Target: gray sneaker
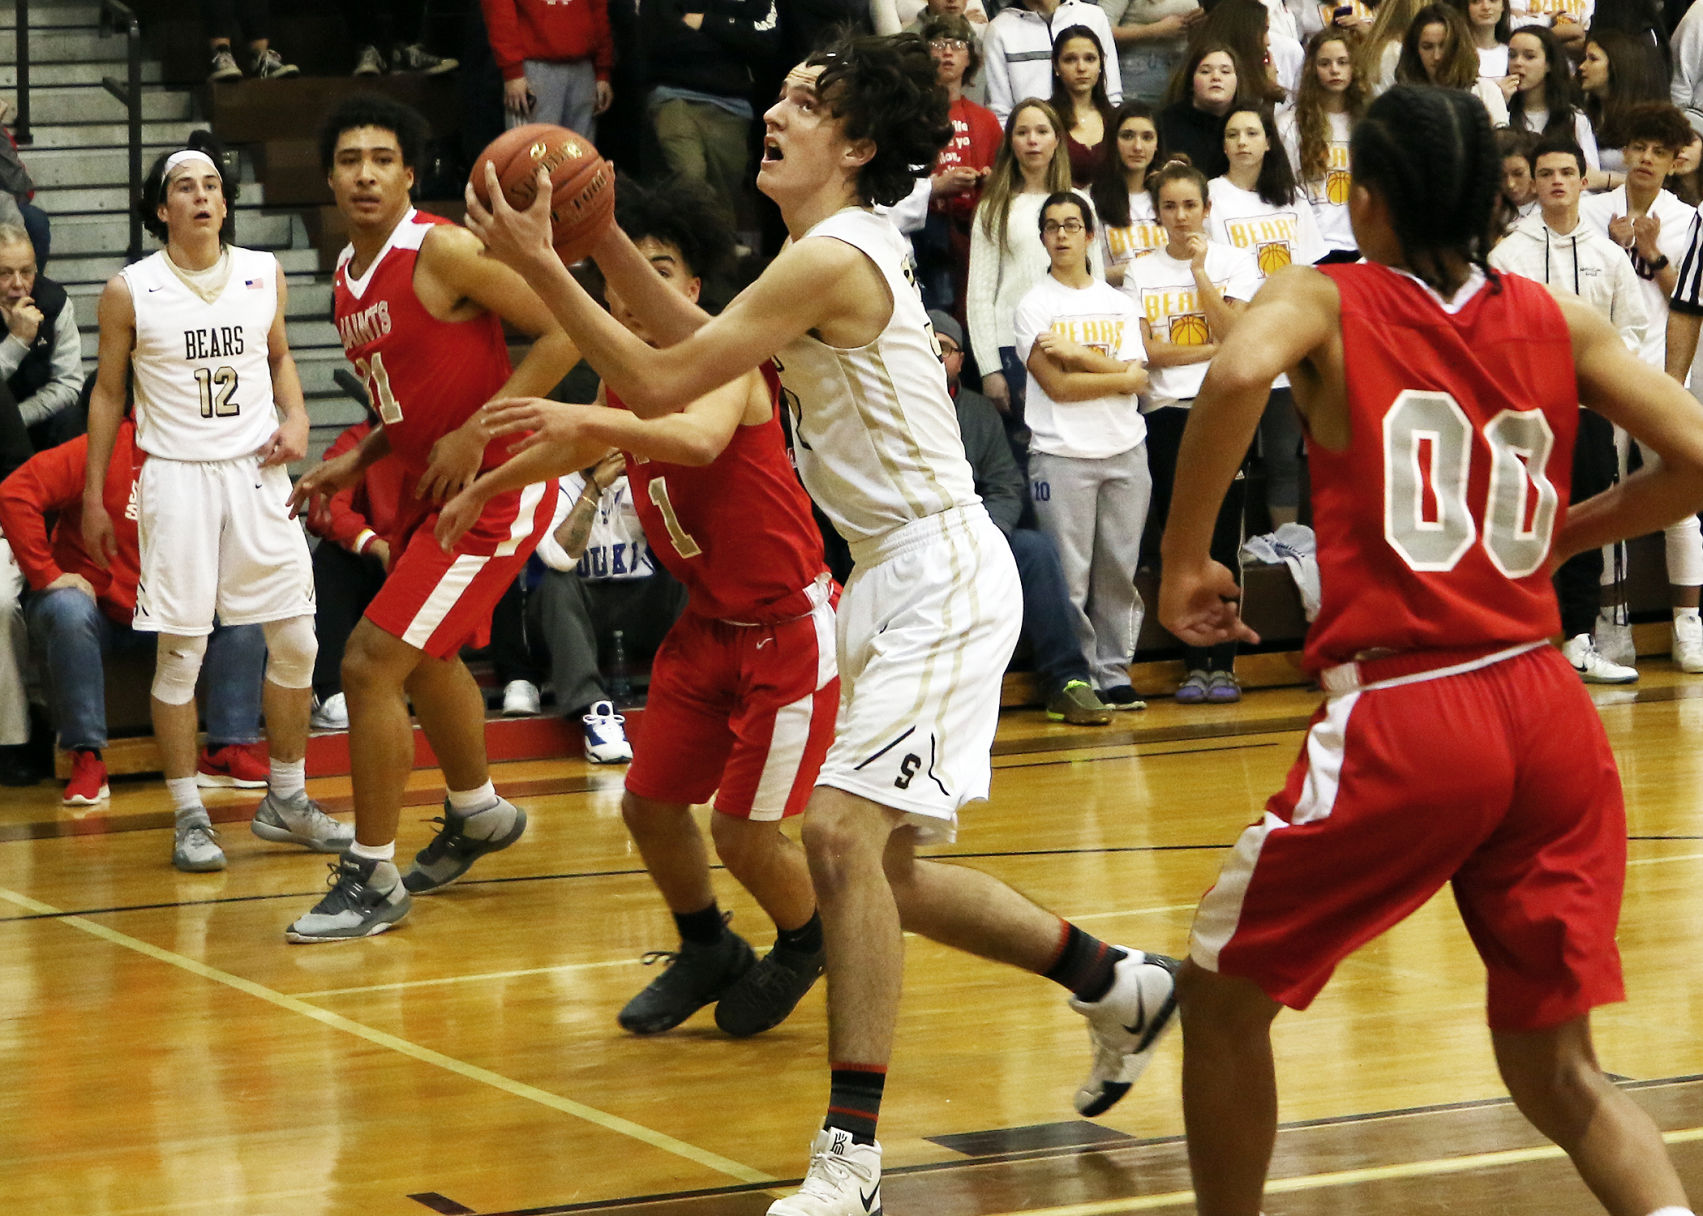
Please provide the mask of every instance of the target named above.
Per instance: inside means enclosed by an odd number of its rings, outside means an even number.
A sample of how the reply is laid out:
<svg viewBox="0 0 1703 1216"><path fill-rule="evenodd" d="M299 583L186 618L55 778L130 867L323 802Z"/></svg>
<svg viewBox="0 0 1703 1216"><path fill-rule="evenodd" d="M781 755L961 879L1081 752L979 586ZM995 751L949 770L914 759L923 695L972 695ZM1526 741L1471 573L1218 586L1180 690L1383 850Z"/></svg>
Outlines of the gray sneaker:
<svg viewBox="0 0 1703 1216"><path fill-rule="evenodd" d="M211 69L207 80L212 83L241 79L242 73L230 49L227 45L215 51L211 58Z"/></svg>
<svg viewBox="0 0 1703 1216"><path fill-rule="evenodd" d="M178 822L175 833L173 859L174 866L181 871L193 873L221 871L226 867L226 858L217 840L217 836L204 810L199 814Z"/></svg>
<svg viewBox="0 0 1703 1216"><path fill-rule="evenodd" d="M711 946L682 942L678 951L651 951L642 958L647 966L663 960L667 969L623 1007L617 1019L622 1028L639 1036L660 1033L679 1025L704 1005L717 1001L757 964L753 950L742 937L728 930Z"/></svg>
<svg viewBox="0 0 1703 1216"><path fill-rule="evenodd" d="M784 1021L824 971L825 949L808 954L777 945L729 987L715 1007L715 1020L721 1030L736 1037L747 1037L770 1029Z"/></svg>
<svg viewBox="0 0 1703 1216"><path fill-rule="evenodd" d="M387 68L384 58L375 46L365 45L360 50L353 73L354 77L375 76L383 74Z"/></svg>
<svg viewBox="0 0 1703 1216"><path fill-rule="evenodd" d="M417 73L429 76L436 76L453 71L460 65L456 58L438 56L417 43L397 47L392 58L392 70L398 73Z"/></svg>
<svg viewBox="0 0 1703 1216"><path fill-rule="evenodd" d="M262 800L251 823L251 829L257 837L270 842L299 844L313 851L324 853L342 853L354 840L354 828L330 817L319 804L303 791L286 800L270 792Z"/></svg>
<svg viewBox="0 0 1703 1216"><path fill-rule="evenodd" d="M432 821L442 825L433 840L416 855L413 866L401 881L410 893L421 894L433 892L459 879L479 857L504 849L518 840L525 830L527 818L523 810L499 798L497 806L510 806L514 814L513 826L505 834L492 838L482 838L466 834L465 825L472 816L459 815L445 802L443 816ZM483 814L495 807L474 814Z"/></svg>
<svg viewBox="0 0 1703 1216"><path fill-rule="evenodd" d="M255 56L250 74L259 79L276 79L296 76L300 72L297 65L285 62L280 54L275 50L268 48Z"/></svg>
<svg viewBox="0 0 1703 1216"><path fill-rule="evenodd" d="M286 931L287 941L301 944L358 939L386 931L405 917L410 909L411 899L401 882L393 862L359 858L346 854L330 866L330 891L311 911L294 922Z"/></svg>

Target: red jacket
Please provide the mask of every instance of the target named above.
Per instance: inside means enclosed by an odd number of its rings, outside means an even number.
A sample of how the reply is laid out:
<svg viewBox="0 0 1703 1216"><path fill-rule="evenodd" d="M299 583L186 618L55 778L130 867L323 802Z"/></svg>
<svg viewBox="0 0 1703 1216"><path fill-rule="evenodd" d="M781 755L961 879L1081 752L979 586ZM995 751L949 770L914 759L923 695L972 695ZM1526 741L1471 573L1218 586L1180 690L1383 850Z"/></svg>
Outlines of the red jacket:
<svg viewBox="0 0 1703 1216"><path fill-rule="evenodd" d="M364 553L374 539L384 539L389 543L400 513L404 491L405 474L399 460L386 456L367 469L361 482L332 496L327 505L309 514L307 525L311 532L358 555ZM363 421L346 429L326 450L325 459L329 460L355 447L372 429L370 423Z"/></svg>
<svg viewBox="0 0 1703 1216"><path fill-rule="evenodd" d="M939 155L934 168L935 173L958 167L967 167L985 171L992 168L1004 138L1004 129L990 110L964 97L949 107L954 133ZM972 220L983 189L978 185L968 191L939 200L931 200L931 209L948 215L967 227Z"/></svg>
<svg viewBox="0 0 1703 1216"><path fill-rule="evenodd" d="M136 485L146 455L134 446L134 422L126 417L117 431L105 489L105 504L113 523L117 548L108 569L102 570L85 549L82 534L82 503L88 451L87 434L34 456L0 484L0 525L31 588L40 592L65 573L77 574L89 582L103 611L114 620L128 625L134 614L139 565ZM59 517L49 537L44 516L56 511Z"/></svg>
<svg viewBox="0 0 1703 1216"><path fill-rule="evenodd" d="M490 45L496 62L505 81L523 77L525 59L557 62L593 59L596 79L608 81L613 62L613 47L608 18L607 0L481 0Z"/></svg>

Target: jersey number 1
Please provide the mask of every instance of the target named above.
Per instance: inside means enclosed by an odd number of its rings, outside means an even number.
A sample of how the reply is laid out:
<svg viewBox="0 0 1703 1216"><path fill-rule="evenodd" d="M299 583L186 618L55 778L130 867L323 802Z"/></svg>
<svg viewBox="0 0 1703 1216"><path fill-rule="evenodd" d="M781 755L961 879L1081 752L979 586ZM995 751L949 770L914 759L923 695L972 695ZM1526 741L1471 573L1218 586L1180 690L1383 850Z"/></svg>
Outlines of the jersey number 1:
<svg viewBox="0 0 1703 1216"><path fill-rule="evenodd" d="M661 513L672 544L680 557L689 559L700 555L702 550L692 536L683 529L670 499L665 479L659 476L648 481L648 496Z"/></svg>
<svg viewBox="0 0 1703 1216"><path fill-rule="evenodd" d="M1481 431L1492 461L1480 540L1467 495L1474 448L1471 423L1453 396L1445 392L1406 390L1398 395L1384 418L1385 537L1414 571L1451 571L1477 539L1496 567L1511 580L1526 577L1541 568L1548 555L1558 504L1558 492L1545 473L1556 440L1542 411L1501 411Z"/></svg>
<svg viewBox="0 0 1703 1216"><path fill-rule="evenodd" d="M356 372L368 389L369 397L384 424L397 424L403 420L403 411L393 395L387 373L384 367L381 353L375 352L369 360L364 358L356 359L354 364Z"/></svg>

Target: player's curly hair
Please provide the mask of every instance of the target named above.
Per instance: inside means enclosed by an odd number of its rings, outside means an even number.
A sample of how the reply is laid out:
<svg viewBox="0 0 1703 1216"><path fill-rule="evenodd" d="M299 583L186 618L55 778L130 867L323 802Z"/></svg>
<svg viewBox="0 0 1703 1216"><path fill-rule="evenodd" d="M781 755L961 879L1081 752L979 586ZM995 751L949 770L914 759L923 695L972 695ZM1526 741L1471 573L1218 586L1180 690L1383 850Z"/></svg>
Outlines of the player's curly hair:
<svg viewBox="0 0 1703 1216"><path fill-rule="evenodd" d="M327 116L318 133L318 148L322 171L329 174L333 166L337 142L344 132L364 127L372 127L391 131L396 135L404 167L419 168L431 133L426 119L411 107L385 95L374 93L358 93L346 97Z"/></svg>
<svg viewBox="0 0 1703 1216"><path fill-rule="evenodd" d="M648 186L624 175L616 183L615 219L617 224L635 243L648 237L677 247L691 275L708 279L729 270L734 260L736 241L732 220L716 192L700 180L676 176Z"/></svg>
<svg viewBox="0 0 1703 1216"><path fill-rule="evenodd" d="M887 36L861 36L841 40L809 55L805 65L824 68L815 88L831 114L843 122L846 137L852 141L868 139L875 144L875 154L857 173L857 190L864 204L894 205L910 194L917 178L927 175L953 132L946 92L938 83L936 67L925 42L914 33Z"/></svg>
<svg viewBox="0 0 1703 1216"><path fill-rule="evenodd" d="M183 147L163 152L156 158L144 180L133 206L145 230L162 242L168 239L167 225L158 217L158 207L164 203L166 187L165 172L166 162L178 152L191 150L202 152L212 159L220 176L222 193L227 204L227 217L219 235L225 244L234 243L234 211L229 207L236 202L240 191L239 182L226 165L224 145L208 130L197 130L190 133Z"/></svg>
<svg viewBox="0 0 1703 1216"><path fill-rule="evenodd" d="M1386 205L1407 268L1434 289L1449 295L1458 285L1444 255L1452 253L1492 275L1486 259L1492 243L1492 210L1502 182L1501 154L1482 103L1472 93L1430 86L1398 85L1377 98L1350 138L1351 179L1379 194Z"/></svg>

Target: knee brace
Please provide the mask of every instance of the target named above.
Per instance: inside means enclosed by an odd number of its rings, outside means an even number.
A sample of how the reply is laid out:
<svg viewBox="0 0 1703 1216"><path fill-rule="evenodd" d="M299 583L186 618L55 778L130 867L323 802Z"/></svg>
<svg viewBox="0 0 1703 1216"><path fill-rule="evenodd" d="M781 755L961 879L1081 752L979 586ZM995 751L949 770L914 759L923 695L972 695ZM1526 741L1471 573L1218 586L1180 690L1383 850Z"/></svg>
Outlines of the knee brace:
<svg viewBox="0 0 1703 1216"><path fill-rule="evenodd" d="M1669 583L1676 586L1703 586L1703 536L1697 516L1690 516L1665 528L1665 548L1666 566Z"/></svg>
<svg viewBox="0 0 1703 1216"><path fill-rule="evenodd" d="M304 615L279 621L267 622L262 627L269 656L266 679L279 687L290 689L305 689L311 687L317 648L317 641L312 618Z"/></svg>
<svg viewBox="0 0 1703 1216"><path fill-rule="evenodd" d="M207 643L206 636L185 636L162 634L157 639L156 664L151 691L154 698L168 705L183 705L193 701L196 685Z"/></svg>

